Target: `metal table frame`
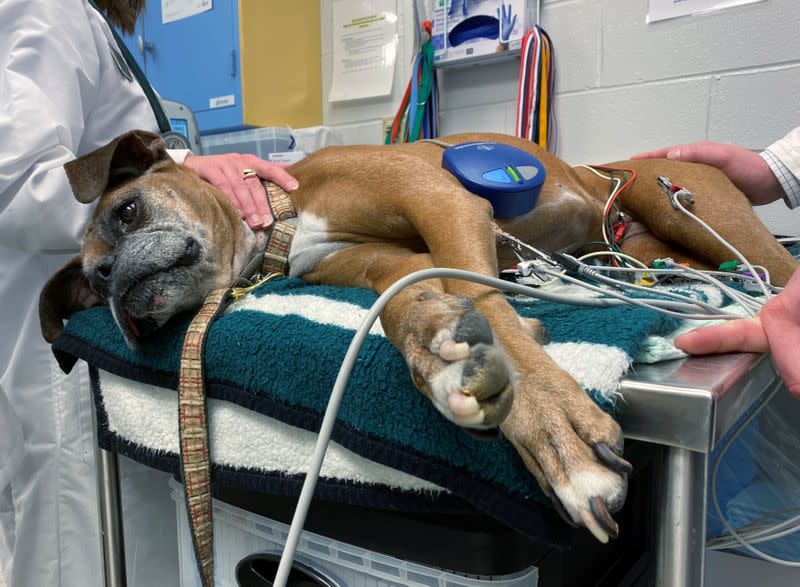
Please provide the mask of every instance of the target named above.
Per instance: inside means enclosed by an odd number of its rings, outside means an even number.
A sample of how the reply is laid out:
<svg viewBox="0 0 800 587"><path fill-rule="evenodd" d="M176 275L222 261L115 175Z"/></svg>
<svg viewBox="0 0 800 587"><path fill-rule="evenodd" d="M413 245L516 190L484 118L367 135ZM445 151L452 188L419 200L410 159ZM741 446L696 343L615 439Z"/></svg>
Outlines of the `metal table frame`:
<svg viewBox="0 0 800 587"><path fill-rule="evenodd" d="M621 383L621 425L626 437L664 446L663 459L658 468L659 478L655 495L657 518L654 530L656 549L656 587L702 587L704 578L707 488L710 452L748 408L767 390L780 381L768 355L732 354L712 357L697 357L648 365L636 365ZM97 448L98 495L104 563L105 583L108 587L124 587L126 583L124 548L117 454Z"/></svg>
<svg viewBox="0 0 800 587"><path fill-rule="evenodd" d="M780 381L769 355L733 354L711 357L700 357L636 367L621 383L622 398L620 423L626 437L665 446L663 460L657 468L659 476L656 486L655 505L656 583L657 587L701 587L704 581L707 491L710 452L755 401Z"/></svg>

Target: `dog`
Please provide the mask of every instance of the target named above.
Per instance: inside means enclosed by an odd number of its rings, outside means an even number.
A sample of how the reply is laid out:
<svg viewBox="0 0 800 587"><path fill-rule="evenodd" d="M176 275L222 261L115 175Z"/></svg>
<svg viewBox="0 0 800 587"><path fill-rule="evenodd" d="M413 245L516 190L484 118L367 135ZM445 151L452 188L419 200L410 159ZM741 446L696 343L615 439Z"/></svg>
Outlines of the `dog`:
<svg viewBox="0 0 800 587"><path fill-rule="evenodd" d="M619 426L542 350L545 334L537 321L520 318L497 289L457 280L427 280L408 287L390 301L380 317L385 333L405 359L416 387L452 422L477 432L500 428L567 523L585 526L603 543L619 532L612 515L623 505L631 466L622 456L623 440ZM227 197L187 168L173 163L158 135L136 130L64 166L76 199L84 203L99 202L86 230L81 253L48 281L39 300L43 336L51 343L73 312L107 302L128 344L133 346L179 312L200 307L209 291L227 287L263 245L264 236L249 229ZM291 273L313 283L368 287L380 293L404 275L426 268L451 267L497 276L501 265L516 260L507 246L498 246L490 202L466 191L441 165L442 147L421 142L391 146L329 147L316 152L290 168L301 186L290 195L297 212L297 230L289 257ZM767 267L776 285L785 283L798 265L757 219L748 201L719 170L706 166L662 160L639 160L611 164L635 169L639 177L620 197L622 209L633 219L621 249L644 262L668 256L696 267L714 267L732 256L712 235L674 209L656 179L660 174L691 190L696 200L692 209L753 262ZM528 140L495 134L463 134L442 138L452 144L475 141L503 142L530 152L543 163L548 173L536 208L521 217L496 220L504 230L541 249L555 251L599 240L608 181L583 168L573 168Z"/></svg>

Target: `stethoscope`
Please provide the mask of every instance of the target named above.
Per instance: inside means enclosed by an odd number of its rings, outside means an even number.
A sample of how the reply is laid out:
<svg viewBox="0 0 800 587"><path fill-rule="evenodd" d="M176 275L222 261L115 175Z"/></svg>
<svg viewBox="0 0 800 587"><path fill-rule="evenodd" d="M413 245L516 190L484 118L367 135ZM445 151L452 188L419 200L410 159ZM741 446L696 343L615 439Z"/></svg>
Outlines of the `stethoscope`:
<svg viewBox="0 0 800 587"><path fill-rule="evenodd" d="M116 46L107 40L108 46L117 67L125 78L131 81L136 81L143 91L149 103L155 117L160 134L170 149L192 149L188 139L183 135L172 130L171 125L161 102L156 93L130 51L104 13L96 4L94 0L88 0L89 4L96 10L105 21L113 36Z"/></svg>

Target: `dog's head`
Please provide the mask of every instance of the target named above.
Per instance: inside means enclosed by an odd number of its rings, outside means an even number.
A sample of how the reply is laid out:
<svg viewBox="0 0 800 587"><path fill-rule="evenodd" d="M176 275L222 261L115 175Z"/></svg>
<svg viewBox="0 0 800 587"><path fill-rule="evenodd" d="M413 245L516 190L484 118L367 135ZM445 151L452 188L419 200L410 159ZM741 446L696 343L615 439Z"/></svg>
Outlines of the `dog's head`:
<svg viewBox="0 0 800 587"><path fill-rule="evenodd" d="M131 348L177 313L200 306L210 290L228 286L242 262L248 244L239 215L226 197L187 168L175 164L168 155L160 136L147 132L134 131L119 137L107 145L64 166L76 200L88 204L99 199L95 213L85 232L81 253L48 281L40 297L40 320L44 338L50 342L63 330L63 320L76 311L107 302L114 318Z"/></svg>

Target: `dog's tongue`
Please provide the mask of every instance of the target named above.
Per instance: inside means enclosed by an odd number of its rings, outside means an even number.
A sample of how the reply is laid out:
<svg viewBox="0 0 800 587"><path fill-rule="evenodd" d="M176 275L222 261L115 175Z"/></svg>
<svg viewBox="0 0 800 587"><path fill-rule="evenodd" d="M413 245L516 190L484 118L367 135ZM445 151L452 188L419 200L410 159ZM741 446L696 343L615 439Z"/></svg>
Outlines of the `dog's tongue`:
<svg viewBox="0 0 800 587"><path fill-rule="evenodd" d="M133 334L136 339L140 339L140 332L135 318L129 314L127 317L127 321L130 328Z"/></svg>

